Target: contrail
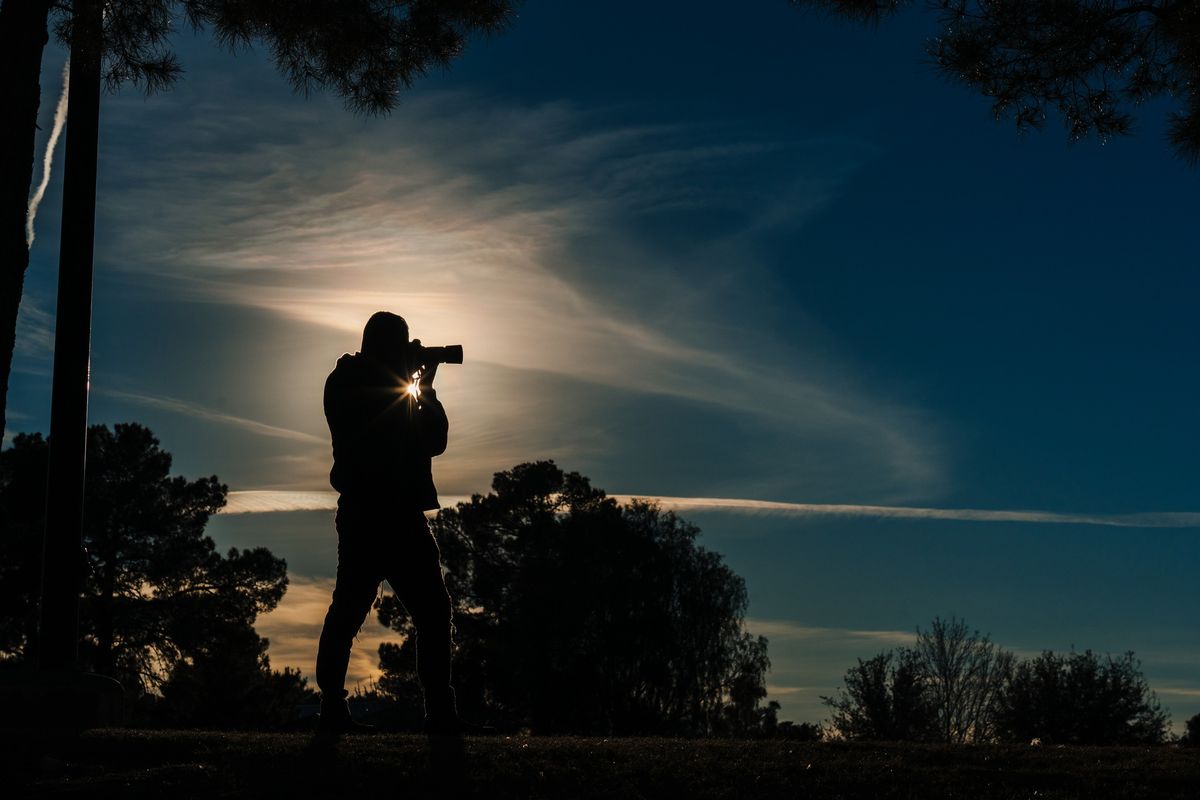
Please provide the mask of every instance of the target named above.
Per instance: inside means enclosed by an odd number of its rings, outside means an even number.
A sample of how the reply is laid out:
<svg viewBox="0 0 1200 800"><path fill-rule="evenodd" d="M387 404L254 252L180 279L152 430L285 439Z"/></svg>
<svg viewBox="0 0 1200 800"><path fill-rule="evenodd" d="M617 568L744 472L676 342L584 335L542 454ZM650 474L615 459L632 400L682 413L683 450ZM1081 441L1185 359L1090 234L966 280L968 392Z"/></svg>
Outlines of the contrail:
<svg viewBox="0 0 1200 800"><path fill-rule="evenodd" d="M327 444L328 439L303 432L280 427L214 410L174 398L107 389L95 389L97 393L149 407L161 409L194 417L241 428L260 435L314 444Z"/></svg>
<svg viewBox="0 0 1200 800"><path fill-rule="evenodd" d="M1012 522L1084 525L1133 528L1200 528L1200 512L1150 512L1130 514L1104 514L1068 513L1034 510L954 509L867 505L790 503L734 498L681 497L615 494L610 496L624 504L634 499L651 501L668 510L697 512L714 511L799 517L857 517L861 518L950 520L980 522ZM231 491L224 514L256 513L280 511L331 510L337 507L337 493L330 491L306 491L263 490L259 491ZM469 496L443 496L442 507L452 507L459 502L469 501Z"/></svg>
<svg viewBox="0 0 1200 800"><path fill-rule="evenodd" d="M987 522L1015 522L1086 525L1139 528L1181 528L1200 527L1200 512L1150 512L1127 514L1066 513L1037 510L1011 510L890 506L855 504L813 504L754 500L750 499L620 495L609 495L624 503L636 498L651 501L668 510L695 511L720 511L768 514L799 517L810 516L863 517L889 519L918 519Z"/></svg>
<svg viewBox="0 0 1200 800"><path fill-rule="evenodd" d="M53 156L57 143L67 118L70 62L68 58L63 67L63 85L56 109L52 130L45 151L43 159L43 172L40 183L30 201L28 206L26 228L27 247L31 246L35 238L34 223L38 208L47 188L50 179Z"/></svg>

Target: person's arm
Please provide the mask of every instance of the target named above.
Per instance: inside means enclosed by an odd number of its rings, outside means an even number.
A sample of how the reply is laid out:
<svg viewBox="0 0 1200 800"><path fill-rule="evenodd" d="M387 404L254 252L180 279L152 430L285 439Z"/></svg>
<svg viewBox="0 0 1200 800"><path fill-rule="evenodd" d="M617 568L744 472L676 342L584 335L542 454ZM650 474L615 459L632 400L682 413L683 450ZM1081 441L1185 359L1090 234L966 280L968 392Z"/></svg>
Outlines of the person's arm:
<svg viewBox="0 0 1200 800"><path fill-rule="evenodd" d="M446 450L448 438L448 421L444 409L437 396L432 384L436 373L437 365L435 364L420 376L420 393L417 410L419 435L426 455L432 457L440 455Z"/></svg>
<svg viewBox="0 0 1200 800"><path fill-rule="evenodd" d="M448 420L442 405L436 396L436 391L432 389L422 390L418 408L419 435L425 452L430 457L441 455L446 450L448 438Z"/></svg>

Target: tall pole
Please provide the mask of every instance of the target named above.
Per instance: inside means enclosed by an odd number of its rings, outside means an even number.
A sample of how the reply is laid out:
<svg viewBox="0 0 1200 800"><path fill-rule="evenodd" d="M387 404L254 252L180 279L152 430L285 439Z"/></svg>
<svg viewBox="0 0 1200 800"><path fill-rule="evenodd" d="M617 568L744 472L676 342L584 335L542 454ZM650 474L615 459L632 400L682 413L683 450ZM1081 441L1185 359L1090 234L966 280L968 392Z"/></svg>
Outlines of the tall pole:
<svg viewBox="0 0 1200 800"><path fill-rule="evenodd" d="M82 544L83 501L87 430L87 409L90 363L90 336L97 173L103 8L98 0L74 0L71 48L71 78L69 87L55 341L38 659L42 671L70 669L77 665L79 604L85 565Z"/></svg>

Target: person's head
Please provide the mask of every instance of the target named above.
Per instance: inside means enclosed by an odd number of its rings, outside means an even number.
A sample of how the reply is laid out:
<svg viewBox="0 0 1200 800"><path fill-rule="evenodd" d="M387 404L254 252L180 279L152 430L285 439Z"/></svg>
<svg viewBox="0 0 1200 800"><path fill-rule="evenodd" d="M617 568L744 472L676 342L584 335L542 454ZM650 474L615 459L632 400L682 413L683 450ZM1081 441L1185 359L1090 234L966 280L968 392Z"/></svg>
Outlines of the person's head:
<svg viewBox="0 0 1200 800"><path fill-rule="evenodd" d="M384 311L379 311L372 315L364 327L361 352L395 368L403 358L409 339L409 330L406 321L398 315Z"/></svg>

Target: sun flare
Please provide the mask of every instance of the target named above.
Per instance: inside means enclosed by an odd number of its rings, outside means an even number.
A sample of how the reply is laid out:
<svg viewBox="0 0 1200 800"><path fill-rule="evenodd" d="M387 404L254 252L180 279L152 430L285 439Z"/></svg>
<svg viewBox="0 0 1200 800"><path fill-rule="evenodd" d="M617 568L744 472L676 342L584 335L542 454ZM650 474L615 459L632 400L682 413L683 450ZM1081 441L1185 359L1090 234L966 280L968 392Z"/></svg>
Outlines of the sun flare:
<svg viewBox="0 0 1200 800"><path fill-rule="evenodd" d="M410 376L410 380L404 388L403 393L408 396L414 399L418 399L420 396L420 388L419 383L420 373L416 372Z"/></svg>

